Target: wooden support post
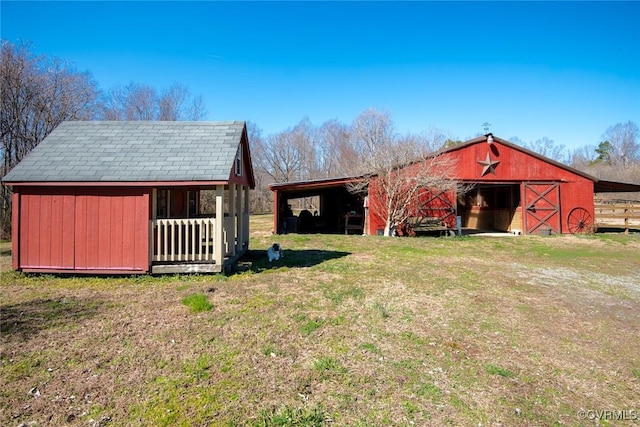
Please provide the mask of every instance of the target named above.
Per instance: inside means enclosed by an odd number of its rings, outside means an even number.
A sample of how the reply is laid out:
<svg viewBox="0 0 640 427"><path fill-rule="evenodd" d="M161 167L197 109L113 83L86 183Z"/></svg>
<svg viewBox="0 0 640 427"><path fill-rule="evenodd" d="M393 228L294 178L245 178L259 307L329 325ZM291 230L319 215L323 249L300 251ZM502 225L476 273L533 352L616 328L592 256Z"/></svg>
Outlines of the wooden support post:
<svg viewBox="0 0 640 427"><path fill-rule="evenodd" d="M277 190L273 192L273 215L274 219L273 230L273 234L280 234L280 222L284 220L284 218L280 218L280 192Z"/></svg>
<svg viewBox="0 0 640 427"><path fill-rule="evenodd" d="M244 223L243 228L243 241L244 249L247 250L249 249L250 223L249 224L250 210L250 200L249 193L250 189L247 185L244 189L244 212L243 219Z"/></svg>
<svg viewBox="0 0 640 427"><path fill-rule="evenodd" d="M238 253L242 251L243 233L243 219L242 200L244 187L241 185L237 185L236 197L235 199L236 209L235 207L236 214L235 229L234 227L235 237L235 252Z"/></svg>
<svg viewBox="0 0 640 427"><path fill-rule="evenodd" d="M156 252L155 243L156 235L154 227L154 222L157 218L157 188L153 188L151 194L151 200L152 208L151 217L151 221L149 221L149 268L151 268L154 258Z"/></svg>
<svg viewBox="0 0 640 427"><path fill-rule="evenodd" d="M224 232L224 185L216 185L216 218L215 225L214 248L214 261L219 265L223 265L225 253Z"/></svg>
<svg viewBox="0 0 640 427"><path fill-rule="evenodd" d="M235 256L236 252L237 226L236 228L237 215L236 208L237 207L235 199L236 197L236 184L232 184L230 183L228 187L229 198L228 201L229 219L232 223L231 229L228 230L229 248L229 252L231 256Z"/></svg>

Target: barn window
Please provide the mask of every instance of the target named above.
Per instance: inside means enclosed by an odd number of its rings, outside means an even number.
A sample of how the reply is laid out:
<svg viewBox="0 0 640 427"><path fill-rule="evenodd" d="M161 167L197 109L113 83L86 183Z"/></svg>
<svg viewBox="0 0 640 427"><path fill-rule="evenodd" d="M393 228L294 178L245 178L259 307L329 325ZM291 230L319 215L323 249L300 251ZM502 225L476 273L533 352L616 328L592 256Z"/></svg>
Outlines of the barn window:
<svg viewBox="0 0 640 427"><path fill-rule="evenodd" d="M241 151L242 146L240 145L238 148L236 155L235 162L235 172L236 176L242 176L242 149Z"/></svg>

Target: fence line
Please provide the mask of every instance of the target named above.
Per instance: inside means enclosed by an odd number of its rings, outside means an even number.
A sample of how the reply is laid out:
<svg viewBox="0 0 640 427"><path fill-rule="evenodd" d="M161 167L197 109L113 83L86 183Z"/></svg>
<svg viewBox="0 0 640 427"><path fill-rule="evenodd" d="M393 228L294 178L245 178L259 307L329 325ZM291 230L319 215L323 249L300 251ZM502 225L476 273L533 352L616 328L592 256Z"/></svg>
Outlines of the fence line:
<svg viewBox="0 0 640 427"><path fill-rule="evenodd" d="M625 234L629 234L630 221L636 220L640 220L640 203L627 203L616 202L612 203L596 203L594 207L596 224L601 225L610 224L614 224L622 220L624 224Z"/></svg>

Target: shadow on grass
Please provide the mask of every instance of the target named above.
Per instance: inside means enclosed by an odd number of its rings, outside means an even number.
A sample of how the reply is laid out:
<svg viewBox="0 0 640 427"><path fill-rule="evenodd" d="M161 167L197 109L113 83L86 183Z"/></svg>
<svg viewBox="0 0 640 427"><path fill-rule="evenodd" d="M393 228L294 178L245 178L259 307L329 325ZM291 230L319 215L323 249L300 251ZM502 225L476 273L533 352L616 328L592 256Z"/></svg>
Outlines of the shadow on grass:
<svg viewBox="0 0 640 427"><path fill-rule="evenodd" d="M596 233L625 233L625 228L622 226L612 226L606 225L608 226L599 226L597 229ZM636 234L640 233L640 227L638 226L632 225L628 227L629 234Z"/></svg>
<svg viewBox="0 0 640 427"><path fill-rule="evenodd" d="M303 250L283 250L284 257L276 261L269 262L266 250L252 250L246 253L239 261L235 269L236 272L251 271L256 273L273 268L287 267L292 268L309 267L314 266L326 261L344 257L350 254L350 252L324 250L307 249Z"/></svg>
<svg viewBox="0 0 640 427"><path fill-rule="evenodd" d="M44 330L63 325L63 327L75 326L76 322L95 316L101 311L104 303L100 300L89 300L72 297L64 297L53 299L39 299L17 304L0 306L0 328L2 332L0 342L6 342L16 340L26 341L32 336Z"/></svg>

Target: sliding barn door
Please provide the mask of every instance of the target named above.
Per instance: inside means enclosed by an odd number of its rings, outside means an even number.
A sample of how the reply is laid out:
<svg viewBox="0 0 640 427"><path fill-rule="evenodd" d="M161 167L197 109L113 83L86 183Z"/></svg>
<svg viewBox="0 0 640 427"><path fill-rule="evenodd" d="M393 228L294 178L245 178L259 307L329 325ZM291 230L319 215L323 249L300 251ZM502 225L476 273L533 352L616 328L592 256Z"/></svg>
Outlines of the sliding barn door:
<svg viewBox="0 0 640 427"><path fill-rule="evenodd" d="M140 188L77 188L59 187L43 188L28 187L20 189L18 234L19 243L17 268L27 271L112 271L143 272L148 270L149 262L148 230L149 216L148 191Z"/></svg>
<svg viewBox="0 0 640 427"><path fill-rule="evenodd" d="M524 208L524 226L527 234L532 234L539 233L543 230L550 230L556 233L561 233L560 196L560 184L555 182L537 183L528 182L523 184Z"/></svg>

